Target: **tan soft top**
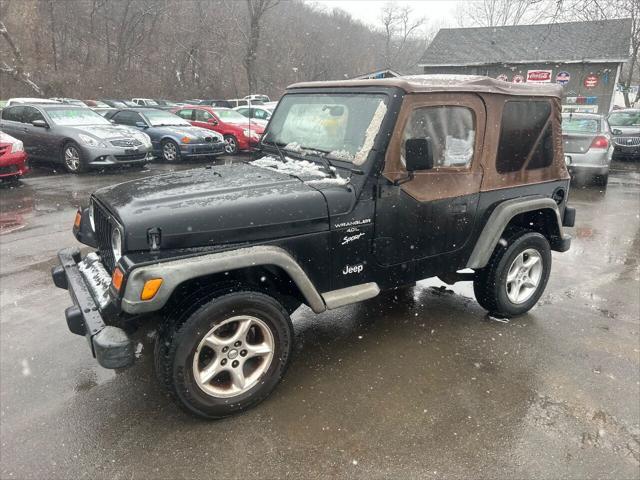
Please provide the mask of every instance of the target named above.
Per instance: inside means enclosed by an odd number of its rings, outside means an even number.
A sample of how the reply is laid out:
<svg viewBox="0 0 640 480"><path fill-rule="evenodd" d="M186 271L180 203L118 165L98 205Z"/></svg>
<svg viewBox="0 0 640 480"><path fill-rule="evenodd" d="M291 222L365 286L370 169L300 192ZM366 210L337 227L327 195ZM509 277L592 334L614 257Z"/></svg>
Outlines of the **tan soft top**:
<svg viewBox="0 0 640 480"><path fill-rule="evenodd" d="M562 87L554 84L511 83L484 76L468 75L414 75L393 78L377 79L366 79L308 82L297 83L289 86L288 90L304 88L378 87L394 87L402 89L407 93L445 92L482 92L507 95L556 97L561 98Z"/></svg>

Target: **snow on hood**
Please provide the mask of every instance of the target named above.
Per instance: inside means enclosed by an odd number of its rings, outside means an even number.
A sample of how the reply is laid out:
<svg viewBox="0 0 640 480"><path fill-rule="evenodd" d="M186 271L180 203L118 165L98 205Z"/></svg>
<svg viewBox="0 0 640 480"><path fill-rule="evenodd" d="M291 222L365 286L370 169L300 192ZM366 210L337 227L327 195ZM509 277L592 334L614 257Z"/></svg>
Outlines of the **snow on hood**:
<svg viewBox="0 0 640 480"><path fill-rule="evenodd" d="M75 129L89 134L103 140L108 140L126 137L130 137L133 134L139 134L140 132L136 129L119 125L106 125L104 126L76 126Z"/></svg>
<svg viewBox="0 0 640 480"><path fill-rule="evenodd" d="M332 166L332 170L336 176L332 177L317 163L304 160L295 159L285 156L285 162L281 159L271 156L266 156L251 162L252 165L287 174L300 178L305 184L312 185L347 185L351 180L340 176Z"/></svg>

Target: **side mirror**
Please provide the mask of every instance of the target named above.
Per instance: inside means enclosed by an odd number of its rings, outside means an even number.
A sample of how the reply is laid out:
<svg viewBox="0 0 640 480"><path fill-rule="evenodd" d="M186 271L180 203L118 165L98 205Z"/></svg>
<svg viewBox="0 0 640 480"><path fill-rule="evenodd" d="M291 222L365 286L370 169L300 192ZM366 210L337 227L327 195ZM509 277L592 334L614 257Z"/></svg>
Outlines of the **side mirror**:
<svg viewBox="0 0 640 480"><path fill-rule="evenodd" d="M410 172L432 169L434 165L433 162L433 153L431 139L429 138L412 138L405 141L405 158L407 171Z"/></svg>
<svg viewBox="0 0 640 480"><path fill-rule="evenodd" d="M613 134L616 135L622 135L622 130L614 128L612 131Z"/></svg>
<svg viewBox="0 0 640 480"><path fill-rule="evenodd" d="M214 125L218 125L218 121L214 118L209 118L207 121L207 123Z"/></svg>
<svg viewBox="0 0 640 480"><path fill-rule="evenodd" d="M141 128L146 128L148 127L146 123L142 121L137 121L135 125L136 127Z"/></svg>
<svg viewBox="0 0 640 480"><path fill-rule="evenodd" d="M49 128L49 126L46 121L42 120L34 120L33 122L32 120L32 125L36 127L45 128Z"/></svg>

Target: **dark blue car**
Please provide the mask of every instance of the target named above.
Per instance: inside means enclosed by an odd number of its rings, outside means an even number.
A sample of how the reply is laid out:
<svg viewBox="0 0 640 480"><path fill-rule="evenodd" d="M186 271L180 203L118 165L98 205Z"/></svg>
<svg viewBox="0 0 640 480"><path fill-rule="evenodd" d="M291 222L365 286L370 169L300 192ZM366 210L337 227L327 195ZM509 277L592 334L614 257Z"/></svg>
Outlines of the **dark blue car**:
<svg viewBox="0 0 640 480"><path fill-rule="evenodd" d="M135 127L145 132L152 139L153 154L169 162L175 162L187 157L206 156L217 156L225 153L223 136L213 131L193 126L185 120L170 112L152 108L132 108L130 109L120 109L107 113L107 118L115 123Z"/></svg>

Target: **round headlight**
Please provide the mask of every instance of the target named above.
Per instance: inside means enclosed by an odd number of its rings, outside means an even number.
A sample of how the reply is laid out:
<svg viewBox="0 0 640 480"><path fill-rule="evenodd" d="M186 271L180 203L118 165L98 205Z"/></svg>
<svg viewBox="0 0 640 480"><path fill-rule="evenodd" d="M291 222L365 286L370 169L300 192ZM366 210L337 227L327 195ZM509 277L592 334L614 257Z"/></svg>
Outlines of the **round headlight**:
<svg viewBox="0 0 640 480"><path fill-rule="evenodd" d="M114 228L111 235L111 244L115 262L118 262L122 255L122 235L119 228Z"/></svg>
<svg viewBox="0 0 640 480"><path fill-rule="evenodd" d="M90 223L90 225L93 231L95 232L95 228L94 211L94 206L93 202L90 202L88 212Z"/></svg>

